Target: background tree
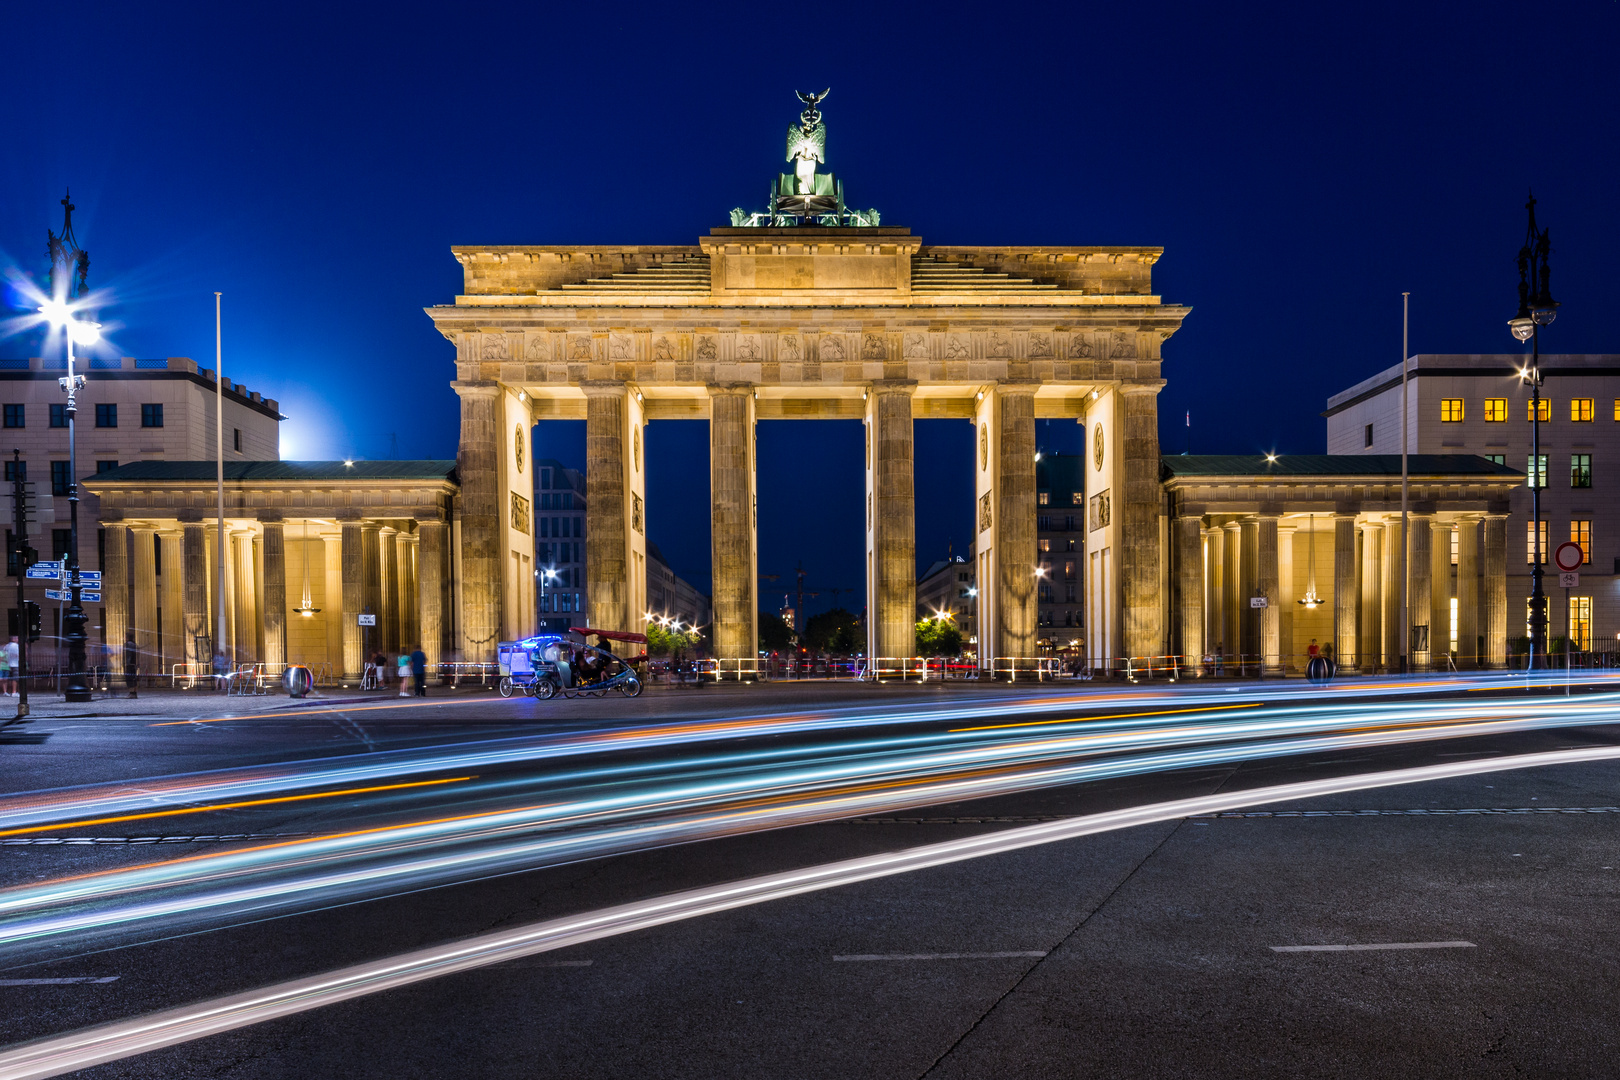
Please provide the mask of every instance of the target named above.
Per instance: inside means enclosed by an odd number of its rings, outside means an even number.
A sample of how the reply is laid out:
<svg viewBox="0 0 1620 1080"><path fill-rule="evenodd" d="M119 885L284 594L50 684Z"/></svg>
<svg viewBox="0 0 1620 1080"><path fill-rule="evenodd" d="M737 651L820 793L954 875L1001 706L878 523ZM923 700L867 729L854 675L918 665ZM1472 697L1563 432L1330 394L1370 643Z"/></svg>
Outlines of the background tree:
<svg viewBox="0 0 1620 1080"><path fill-rule="evenodd" d="M840 607L810 617L807 622L805 636L808 645L819 652L846 653L859 651L860 636L858 615Z"/></svg>
<svg viewBox="0 0 1620 1080"><path fill-rule="evenodd" d="M689 649L702 638L697 631L689 629L677 630L655 622L651 622L646 625L647 649L650 656L666 656L678 649Z"/></svg>
<svg viewBox="0 0 1620 1080"><path fill-rule="evenodd" d="M952 619L940 617L920 620L916 627L917 654L925 656L955 656L960 654L963 638L962 632Z"/></svg>
<svg viewBox="0 0 1620 1080"><path fill-rule="evenodd" d="M794 633L785 621L775 614L760 609L758 625L760 648L765 651L778 651L792 648L794 644Z"/></svg>

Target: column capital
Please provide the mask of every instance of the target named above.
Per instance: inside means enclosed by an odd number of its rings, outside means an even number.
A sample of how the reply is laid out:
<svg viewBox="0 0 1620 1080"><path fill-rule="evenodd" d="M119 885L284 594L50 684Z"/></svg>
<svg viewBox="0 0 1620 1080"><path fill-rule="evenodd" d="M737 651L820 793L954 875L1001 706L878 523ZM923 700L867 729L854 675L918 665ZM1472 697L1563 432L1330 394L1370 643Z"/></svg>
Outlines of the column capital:
<svg viewBox="0 0 1620 1080"><path fill-rule="evenodd" d="M627 383L616 380L580 380L577 385L589 397L599 397L603 396L620 397L626 396L630 389Z"/></svg>
<svg viewBox="0 0 1620 1080"><path fill-rule="evenodd" d="M278 510L261 510L256 513L256 519L259 523L264 524L274 523L279 524L285 522L285 516L283 512Z"/></svg>
<svg viewBox="0 0 1620 1080"><path fill-rule="evenodd" d="M718 396L751 396L756 389L754 383L740 382L727 382L723 383L712 383L706 384L706 388L711 397Z"/></svg>
<svg viewBox="0 0 1620 1080"><path fill-rule="evenodd" d="M914 394L917 386L916 380L902 379L883 379L874 380L868 384L871 392L875 394L904 394L908 396Z"/></svg>
<svg viewBox="0 0 1620 1080"><path fill-rule="evenodd" d="M451 383L452 389L460 396L464 398L473 397L495 398L503 391L500 383L493 381L470 381L456 380Z"/></svg>
<svg viewBox="0 0 1620 1080"><path fill-rule="evenodd" d="M1482 515L1484 520L1488 522L1495 521L1505 521L1511 517L1511 514L1507 512L1487 512Z"/></svg>
<svg viewBox="0 0 1620 1080"><path fill-rule="evenodd" d="M1126 383L1122 383L1116 388L1117 392L1123 395L1157 395L1168 382L1163 379Z"/></svg>

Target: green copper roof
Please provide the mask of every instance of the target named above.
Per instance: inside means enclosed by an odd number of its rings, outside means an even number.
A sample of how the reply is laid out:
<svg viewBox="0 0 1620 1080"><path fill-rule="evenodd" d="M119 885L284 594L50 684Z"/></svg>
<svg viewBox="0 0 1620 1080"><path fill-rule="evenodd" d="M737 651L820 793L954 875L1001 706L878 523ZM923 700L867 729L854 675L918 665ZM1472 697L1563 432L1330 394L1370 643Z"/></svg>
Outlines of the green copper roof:
<svg viewBox="0 0 1620 1080"><path fill-rule="evenodd" d="M454 480L455 460L360 461L347 465L342 461L227 461L223 467L226 480L234 482L279 482L286 483L349 480L387 481ZM86 483L123 482L214 482L217 464L212 460L190 461L135 461L87 478Z"/></svg>
<svg viewBox="0 0 1620 1080"><path fill-rule="evenodd" d="M1270 462L1262 455L1163 455L1162 460L1162 478L1167 480L1178 477L1386 477L1398 479L1401 474L1401 455L1283 455ZM1462 476L1505 479L1523 477L1522 472L1477 455L1440 455L1414 454L1408 456L1408 473L1412 476Z"/></svg>

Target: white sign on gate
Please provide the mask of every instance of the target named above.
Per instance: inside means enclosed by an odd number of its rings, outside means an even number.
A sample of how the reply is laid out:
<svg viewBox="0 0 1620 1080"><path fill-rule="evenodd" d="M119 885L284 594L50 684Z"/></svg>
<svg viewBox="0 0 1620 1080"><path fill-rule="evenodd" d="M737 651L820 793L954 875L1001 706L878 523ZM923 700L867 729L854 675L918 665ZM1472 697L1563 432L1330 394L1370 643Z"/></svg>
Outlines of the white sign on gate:
<svg viewBox="0 0 1620 1080"><path fill-rule="evenodd" d="M1264 597L1250 597L1250 608L1261 609L1267 608L1268 604L1268 598Z"/></svg>
<svg viewBox="0 0 1620 1080"><path fill-rule="evenodd" d="M377 615L373 614L357 614L358 625L363 626L376 626Z"/></svg>

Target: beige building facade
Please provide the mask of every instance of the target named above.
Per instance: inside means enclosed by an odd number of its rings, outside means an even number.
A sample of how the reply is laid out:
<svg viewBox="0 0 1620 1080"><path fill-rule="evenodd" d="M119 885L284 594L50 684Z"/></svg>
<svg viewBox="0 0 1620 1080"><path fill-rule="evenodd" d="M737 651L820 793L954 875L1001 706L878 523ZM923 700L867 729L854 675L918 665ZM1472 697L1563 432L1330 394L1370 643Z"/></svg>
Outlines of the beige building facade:
<svg viewBox="0 0 1620 1080"><path fill-rule="evenodd" d="M461 399L461 648L469 660L492 656L495 642L533 631L525 559L533 559L532 484L524 457L531 425L554 419L584 420L587 427L587 586L592 627L636 631L647 608L643 428L663 418L709 420L714 642L719 657L745 660L758 655L754 427L757 420L860 418L867 432L865 499L869 656L902 657L912 653L916 605L913 420L951 417L974 425L978 650L983 665L1016 664L1037 656L1035 419L1060 416L1088 425L1087 493L1098 509L1084 552L1093 573L1086 599L1105 649L1162 653L1157 412L1162 347L1188 313L1153 294L1151 269L1161 248L929 246L902 227L719 227L690 246L471 246L452 249L464 272L463 294L427 313L456 350L456 389Z"/></svg>

